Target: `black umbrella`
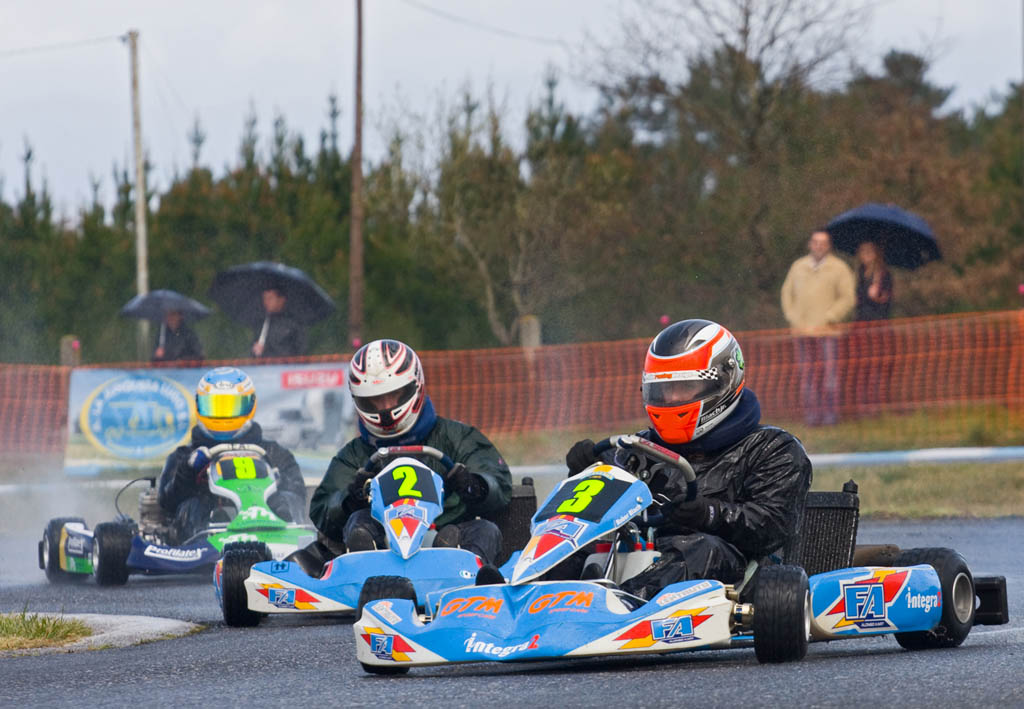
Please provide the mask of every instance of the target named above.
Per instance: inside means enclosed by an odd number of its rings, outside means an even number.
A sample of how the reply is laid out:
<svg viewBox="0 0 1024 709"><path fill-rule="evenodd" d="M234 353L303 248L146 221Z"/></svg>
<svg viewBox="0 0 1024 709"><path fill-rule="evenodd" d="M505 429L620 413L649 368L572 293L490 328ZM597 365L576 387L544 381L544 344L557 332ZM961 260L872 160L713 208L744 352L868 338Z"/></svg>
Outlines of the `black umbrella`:
<svg viewBox="0 0 1024 709"><path fill-rule="evenodd" d="M275 262L255 262L236 266L217 273L208 294L231 318L254 325L263 321L265 314L262 302L262 291L269 289L278 289L287 299L285 310L293 319L302 324L309 325L328 317L336 308L330 296L305 273L299 269Z"/></svg>
<svg viewBox="0 0 1024 709"><path fill-rule="evenodd" d="M836 248L853 255L862 241L873 241L879 245L888 264L909 269L915 269L932 260L940 260L942 256L934 235L928 224L921 217L893 205L867 203L835 217L826 227Z"/></svg>
<svg viewBox="0 0 1024 709"><path fill-rule="evenodd" d="M200 319L209 315L211 311L205 306L197 301L172 290L160 289L144 294L140 294L131 299L120 311L121 316L154 321L163 321L169 312L179 311L185 319Z"/></svg>

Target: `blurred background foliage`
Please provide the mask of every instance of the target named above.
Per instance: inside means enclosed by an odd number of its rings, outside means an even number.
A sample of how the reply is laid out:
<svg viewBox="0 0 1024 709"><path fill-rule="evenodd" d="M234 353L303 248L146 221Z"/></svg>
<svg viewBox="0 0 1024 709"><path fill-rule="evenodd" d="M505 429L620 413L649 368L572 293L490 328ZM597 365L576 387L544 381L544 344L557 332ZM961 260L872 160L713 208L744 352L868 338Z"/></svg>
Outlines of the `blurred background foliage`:
<svg viewBox="0 0 1024 709"><path fill-rule="evenodd" d="M951 89L930 83L926 57L894 49L869 71L851 50L861 26L849 6L809 0L771 4L764 15L729 14L751 3L733 0L712 11L702 2L660 2L649 3L614 46L591 46L587 77L603 97L591 114L573 115L559 101L559 78L552 72L523 126L512 125L493 99L463 89L433 125L395 115L387 155L365 164L366 337L395 336L423 349L473 348L515 344L523 315L539 317L544 343L647 337L658 330L658 316L714 318L737 330L783 327L777 294L790 262L804 253L808 233L842 211L867 201L891 202L924 216L938 236L945 259L913 273L896 270L895 316L1018 307L1024 252L1021 86L1013 84L983 108L944 110ZM304 269L336 299L338 311L310 332L311 353L346 352L351 164L338 140L339 101L330 95L318 144L308 147L279 114L264 134L254 114L244 120L236 161L219 175L202 161L203 131L198 118L187 136L194 162L165 188L148 196L150 288L172 288L203 301L216 271L245 261L276 260ZM93 199L72 218L57 215L26 144L23 179L12 204L0 202L0 362L56 362L60 335L76 333L87 363L134 360L134 323L116 315L135 291L133 187L125 166L114 166L114 207L101 204L99 179L92 186ZM218 313L196 326L210 359L244 356L252 335Z"/></svg>

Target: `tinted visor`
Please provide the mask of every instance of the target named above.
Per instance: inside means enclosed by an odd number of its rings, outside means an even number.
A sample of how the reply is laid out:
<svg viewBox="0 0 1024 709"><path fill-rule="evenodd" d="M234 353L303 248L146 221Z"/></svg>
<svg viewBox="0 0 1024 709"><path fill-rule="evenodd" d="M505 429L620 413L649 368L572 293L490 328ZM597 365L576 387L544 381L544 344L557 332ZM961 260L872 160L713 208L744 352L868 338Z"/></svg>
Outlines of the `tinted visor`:
<svg viewBox="0 0 1024 709"><path fill-rule="evenodd" d="M706 399L720 392L724 385L724 381L719 379L709 379L707 380L682 380L646 382L642 384L643 401L646 405L665 407L682 405Z"/></svg>
<svg viewBox="0 0 1024 709"><path fill-rule="evenodd" d="M416 395L417 387L417 382L413 381L400 389L378 395L367 397L354 396L353 400L357 409L366 414L385 414L407 403Z"/></svg>
<svg viewBox="0 0 1024 709"><path fill-rule="evenodd" d="M196 399L197 410L199 415L211 418L234 418L246 415L253 411L255 403L255 394L219 393L211 393L207 394L197 394Z"/></svg>

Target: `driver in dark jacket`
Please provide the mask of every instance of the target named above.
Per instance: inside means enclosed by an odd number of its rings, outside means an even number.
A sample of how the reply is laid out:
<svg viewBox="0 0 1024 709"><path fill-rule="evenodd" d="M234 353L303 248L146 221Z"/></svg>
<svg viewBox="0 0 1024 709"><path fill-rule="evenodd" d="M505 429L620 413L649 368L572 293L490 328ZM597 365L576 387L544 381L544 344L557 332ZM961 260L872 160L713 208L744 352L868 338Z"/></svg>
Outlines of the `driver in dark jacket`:
<svg viewBox="0 0 1024 709"><path fill-rule="evenodd" d="M197 386L196 403L199 422L192 430L190 445L180 446L168 456L158 481L158 501L161 507L173 517L171 544L182 544L207 526L220 501L207 487L207 468L211 461L211 448L224 443L257 445L266 451L266 463L279 470L278 489L267 501L273 512L287 521L301 521L305 513L305 487L300 468L292 454L278 443L263 438L261 427L253 420L256 404L255 390L249 375L235 367L221 367L205 373Z"/></svg>
<svg viewBox="0 0 1024 709"><path fill-rule="evenodd" d="M367 482L375 473L358 472L377 448L390 446L425 445L437 448L461 465L448 472L432 457L421 461L444 477L443 511L435 521L438 532L433 546L463 547L477 554L485 563L494 564L501 549L501 532L495 523L486 518L508 506L512 488L510 470L494 446L476 427L437 416L424 388L424 377L420 359L411 348L397 340L375 340L358 349L349 364L349 386L359 418L359 436L344 446L332 459L324 477L311 499L309 517L320 532L318 540L290 557L310 573L319 574L324 563L344 551L360 551L386 547L384 527L371 517L365 491Z"/></svg>
<svg viewBox="0 0 1024 709"><path fill-rule="evenodd" d="M760 424L760 405L754 393L744 387L744 360L738 343L727 329L711 321L694 319L678 322L666 328L652 341L645 359L642 387L644 405L652 426L638 434L684 456L694 468L698 487L696 499L686 501L685 484L678 474L657 474L650 483L652 494L666 496L656 543L661 559L623 584L623 589L647 600L669 584L690 579L715 579L727 584L741 581L750 560L759 560L781 549L795 534L812 477L811 463L798 439L782 429ZM576 442L565 458L571 474L578 473L596 460L593 440ZM625 463L624 452L613 450L606 454L608 462Z"/></svg>

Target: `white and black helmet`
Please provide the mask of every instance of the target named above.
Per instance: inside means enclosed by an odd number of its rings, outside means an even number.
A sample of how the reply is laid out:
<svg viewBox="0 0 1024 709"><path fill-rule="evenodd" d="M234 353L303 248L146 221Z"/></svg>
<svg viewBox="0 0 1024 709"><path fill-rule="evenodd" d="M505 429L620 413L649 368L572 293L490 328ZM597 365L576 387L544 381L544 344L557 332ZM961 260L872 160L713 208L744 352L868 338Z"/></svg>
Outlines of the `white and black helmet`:
<svg viewBox="0 0 1024 709"><path fill-rule="evenodd" d="M409 431L415 424L419 417L425 397L423 369L419 358L410 347L396 340L385 339L373 341L361 347L353 356L349 364L349 387L358 414L363 424L373 436L381 438L397 437Z"/></svg>

